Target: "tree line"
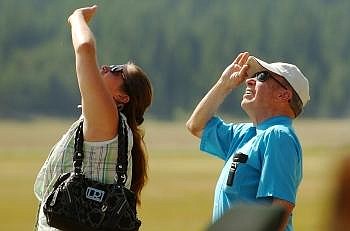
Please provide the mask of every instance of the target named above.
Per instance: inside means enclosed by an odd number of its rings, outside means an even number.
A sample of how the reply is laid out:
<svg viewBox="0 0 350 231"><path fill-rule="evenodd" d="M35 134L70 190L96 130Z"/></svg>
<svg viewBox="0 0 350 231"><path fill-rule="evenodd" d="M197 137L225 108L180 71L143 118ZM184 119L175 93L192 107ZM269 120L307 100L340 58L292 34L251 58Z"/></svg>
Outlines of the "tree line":
<svg viewBox="0 0 350 231"><path fill-rule="evenodd" d="M350 24L347 16L350 9L350 2L345 0L261 0L221 1L199 0L146 0L142 1L102 0L98 1L68 0L55 1L51 0L2 0L0 4L0 68L2 72L0 76L0 117L25 117L35 115L66 116L76 115L74 109L80 100L75 74L74 59L69 27L66 20L75 8L95 4L100 6L91 26L97 41L99 63L124 63L130 60L143 67L150 77L154 90L154 99L150 113L153 117L160 119L173 119L190 113L198 102L215 82L225 68L239 52L246 51L269 62L280 61L295 63L309 79L311 100L304 112L305 117L348 117L350 113L350 104L348 90L350 86L350 45ZM239 107L242 91L236 91L230 95L221 108L222 112L241 116L243 114Z"/></svg>

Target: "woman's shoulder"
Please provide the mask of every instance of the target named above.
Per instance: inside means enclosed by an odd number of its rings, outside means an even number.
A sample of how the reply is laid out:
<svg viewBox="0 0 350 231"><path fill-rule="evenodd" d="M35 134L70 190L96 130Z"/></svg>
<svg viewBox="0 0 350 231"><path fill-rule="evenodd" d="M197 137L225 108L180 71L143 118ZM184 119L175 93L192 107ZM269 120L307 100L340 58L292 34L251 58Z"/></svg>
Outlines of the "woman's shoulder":
<svg viewBox="0 0 350 231"><path fill-rule="evenodd" d="M109 146L118 145L118 142L119 132L116 136L111 139L100 141L84 141L84 145L94 147L104 147ZM127 118L124 114L120 113L121 120L122 120L124 125L126 126L127 132L127 137L129 145L130 148L130 140L132 145L133 136L132 131L127 122ZM80 119L77 121L79 125L79 121L82 121L82 119ZM76 126L78 125L74 125L73 127Z"/></svg>

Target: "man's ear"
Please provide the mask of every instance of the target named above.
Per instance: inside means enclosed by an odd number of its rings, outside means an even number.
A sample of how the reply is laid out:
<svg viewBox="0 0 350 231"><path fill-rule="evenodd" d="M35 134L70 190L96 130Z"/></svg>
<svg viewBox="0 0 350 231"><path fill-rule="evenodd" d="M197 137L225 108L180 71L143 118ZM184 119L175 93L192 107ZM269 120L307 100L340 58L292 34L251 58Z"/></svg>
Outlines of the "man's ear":
<svg viewBox="0 0 350 231"><path fill-rule="evenodd" d="M292 98L292 92L289 90L284 90L280 92L279 98L283 100L284 101L289 102Z"/></svg>

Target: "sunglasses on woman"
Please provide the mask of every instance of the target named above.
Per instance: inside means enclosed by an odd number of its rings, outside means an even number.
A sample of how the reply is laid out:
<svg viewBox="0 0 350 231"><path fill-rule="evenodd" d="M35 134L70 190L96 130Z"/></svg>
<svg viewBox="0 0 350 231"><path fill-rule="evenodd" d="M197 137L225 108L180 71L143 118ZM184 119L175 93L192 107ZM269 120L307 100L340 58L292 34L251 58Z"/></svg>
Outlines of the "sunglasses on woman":
<svg viewBox="0 0 350 231"><path fill-rule="evenodd" d="M125 68L125 65L123 64L119 65L109 65L108 67L110 72L114 74L115 73L116 73L120 72L122 76L122 77L125 81L127 79L127 75L124 68Z"/></svg>
<svg viewBox="0 0 350 231"><path fill-rule="evenodd" d="M272 78L274 80L281 86L285 89L288 90L288 88L284 85L269 72L267 71L264 71L256 73L254 77L260 82L264 82L270 78Z"/></svg>

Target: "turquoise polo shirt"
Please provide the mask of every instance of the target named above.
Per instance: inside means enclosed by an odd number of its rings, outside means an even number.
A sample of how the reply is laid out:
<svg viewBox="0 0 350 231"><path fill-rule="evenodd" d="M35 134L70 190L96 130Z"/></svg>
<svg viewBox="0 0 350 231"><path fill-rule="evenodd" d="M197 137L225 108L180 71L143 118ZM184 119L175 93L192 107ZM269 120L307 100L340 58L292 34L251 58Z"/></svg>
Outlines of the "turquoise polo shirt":
<svg viewBox="0 0 350 231"><path fill-rule="evenodd" d="M301 146L292 126L292 121L289 117L281 116L277 116L264 121L256 126L251 123L246 123L228 124L217 117L213 117L207 124L204 130L201 138L200 149L225 161L215 189L213 213L213 221L215 221L223 215L229 208L238 203L271 203L273 197L288 201L295 204L297 190L302 178L302 153ZM237 163L232 183L232 185L228 185L227 180L233 160L233 156L237 153L245 154L247 158L245 163ZM291 216L286 230L290 231L293 230Z"/></svg>

